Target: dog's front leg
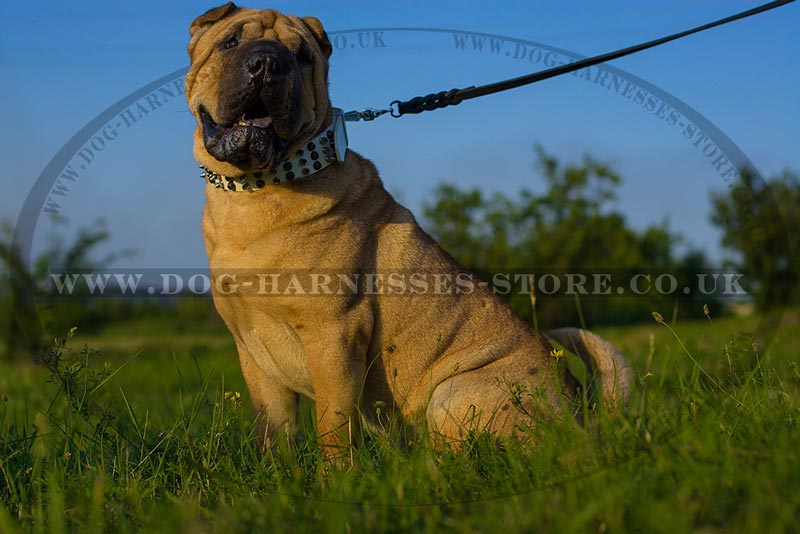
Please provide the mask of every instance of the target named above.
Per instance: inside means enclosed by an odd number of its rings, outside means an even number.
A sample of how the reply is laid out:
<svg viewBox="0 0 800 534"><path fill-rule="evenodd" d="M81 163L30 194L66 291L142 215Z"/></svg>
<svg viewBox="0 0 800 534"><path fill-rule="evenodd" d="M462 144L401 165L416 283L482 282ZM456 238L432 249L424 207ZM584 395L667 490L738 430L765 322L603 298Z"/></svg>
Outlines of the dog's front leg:
<svg viewBox="0 0 800 534"><path fill-rule="evenodd" d="M341 464L348 456L350 446L359 442L361 437L359 403L363 390L366 368L366 353L367 347L366 336L361 332L343 329L336 331L332 337L320 336L320 340L336 340L327 344L322 343L315 347L313 359L309 358L309 362L315 394L317 426L320 444L325 460Z"/></svg>
<svg viewBox="0 0 800 534"><path fill-rule="evenodd" d="M237 344L241 368L249 391L256 420L256 436L261 450L266 450L275 444L276 439L292 439L296 435L297 427L297 410L299 395L277 382L263 371L242 345Z"/></svg>

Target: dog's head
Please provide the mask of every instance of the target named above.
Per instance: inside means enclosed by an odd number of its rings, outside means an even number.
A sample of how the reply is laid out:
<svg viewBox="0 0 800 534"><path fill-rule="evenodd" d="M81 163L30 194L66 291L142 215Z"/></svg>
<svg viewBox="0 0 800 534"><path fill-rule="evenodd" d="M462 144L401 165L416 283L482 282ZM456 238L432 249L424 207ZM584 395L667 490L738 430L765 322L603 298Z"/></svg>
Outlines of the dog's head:
<svg viewBox="0 0 800 534"><path fill-rule="evenodd" d="M299 18L269 10L262 11L240 8L230 2L209 11L192 22L188 50L191 62L186 78L186 94L189 106L198 123L194 138L194 155L199 162L218 174L237 176L254 169L271 169L331 122L332 111L327 88L328 61L332 48L320 21L312 17Z"/></svg>

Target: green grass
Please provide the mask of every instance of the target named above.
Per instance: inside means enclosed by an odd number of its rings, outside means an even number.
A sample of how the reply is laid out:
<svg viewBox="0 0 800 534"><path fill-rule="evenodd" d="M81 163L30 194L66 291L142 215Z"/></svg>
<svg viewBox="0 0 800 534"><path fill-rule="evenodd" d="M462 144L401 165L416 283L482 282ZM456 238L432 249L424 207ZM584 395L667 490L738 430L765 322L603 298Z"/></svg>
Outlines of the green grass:
<svg viewBox="0 0 800 534"><path fill-rule="evenodd" d="M623 348L635 368L637 379L627 411L613 415L598 414L584 426L569 419L538 431L532 444L508 444L502 449L486 436L475 436L459 451L437 451L428 446L424 436L411 437L411 446L398 447L399 432L368 436L365 444L353 452L353 466L324 473L313 439L310 402L304 411L306 431L297 443L265 456L259 455L252 429L252 414L231 339L222 329L176 332L168 325L143 322L118 326L88 339L77 332L66 347L55 346L47 365L0 363L0 532L124 531L235 532L272 529L356 531L438 530L479 531L668 531L707 530L776 531L795 530L800 514L799 350L800 326L797 312L787 313L769 349L754 348L742 333L754 330L758 319L705 319L667 326L653 322L637 327L607 329L599 332ZM81 351L85 343L101 352Z"/></svg>

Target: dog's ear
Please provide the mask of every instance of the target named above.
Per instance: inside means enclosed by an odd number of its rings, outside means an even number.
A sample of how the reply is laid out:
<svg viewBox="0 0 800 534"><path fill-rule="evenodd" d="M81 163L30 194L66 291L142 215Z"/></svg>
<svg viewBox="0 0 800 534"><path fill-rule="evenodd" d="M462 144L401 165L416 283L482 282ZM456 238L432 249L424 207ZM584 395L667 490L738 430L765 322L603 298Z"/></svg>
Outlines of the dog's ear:
<svg viewBox="0 0 800 534"><path fill-rule="evenodd" d="M213 8L204 13L193 21L190 26L190 33L191 37L195 37L197 33L206 30L211 25L225 17L238 8L233 2L229 2L223 5Z"/></svg>
<svg viewBox="0 0 800 534"><path fill-rule="evenodd" d="M189 29L191 38L189 45L189 50L190 56L195 44L202 34L215 23L224 18L239 8L233 2L229 2L223 5L213 8L197 18L191 23Z"/></svg>
<svg viewBox="0 0 800 534"><path fill-rule="evenodd" d="M317 40L319 46L326 58L330 58L332 51L332 46L325 31L321 22L315 17L308 16L301 19Z"/></svg>

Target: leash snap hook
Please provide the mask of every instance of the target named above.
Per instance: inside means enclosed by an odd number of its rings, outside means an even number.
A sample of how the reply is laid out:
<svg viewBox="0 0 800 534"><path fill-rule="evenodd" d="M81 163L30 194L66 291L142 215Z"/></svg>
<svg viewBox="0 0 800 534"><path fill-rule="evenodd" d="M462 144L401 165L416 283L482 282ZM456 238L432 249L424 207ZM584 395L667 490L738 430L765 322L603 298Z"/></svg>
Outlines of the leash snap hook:
<svg viewBox="0 0 800 534"><path fill-rule="evenodd" d="M365 121L365 122L374 120L384 114L393 111L389 109L378 110L373 108L366 108L360 111L355 110L344 113L344 120L350 122Z"/></svg>

